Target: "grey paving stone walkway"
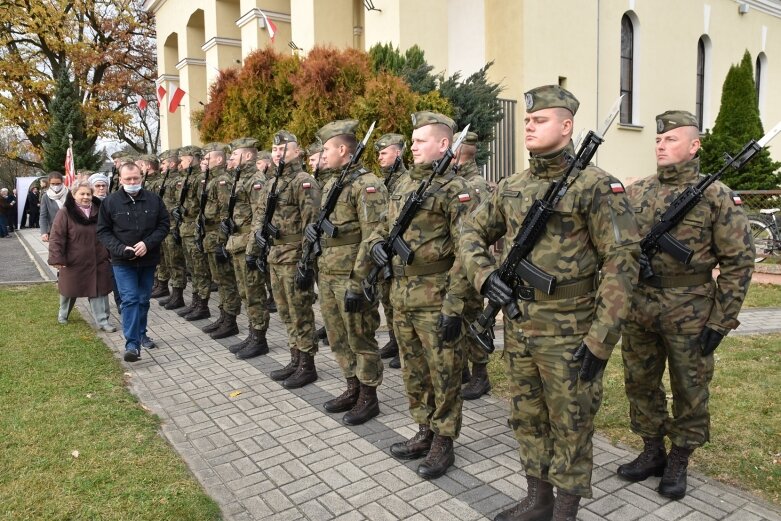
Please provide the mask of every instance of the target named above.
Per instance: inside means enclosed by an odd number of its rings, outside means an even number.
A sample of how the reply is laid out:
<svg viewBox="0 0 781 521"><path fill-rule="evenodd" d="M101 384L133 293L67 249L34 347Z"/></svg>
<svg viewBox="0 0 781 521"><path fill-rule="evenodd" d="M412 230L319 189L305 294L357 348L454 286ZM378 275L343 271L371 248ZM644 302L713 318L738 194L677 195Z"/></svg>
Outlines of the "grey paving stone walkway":
<svg viewBox="0 0 781 521"><path fill-rule="evenodd" d="M421 480L414 471L418 462L400 462L389 455L387 447L414 434L399 370L387 369L380 390L382 415L362 426L347 428L339 422L341 415L329 415L321 404L342 391L341 371L327 347L316 356L319 381L300 390L288 391L267 375L288 361L284 326L274 314L268 336L271 354L248 361L238 361L224 348L236 338L216 342L198 329L206 322L189 323L153 302L149 318L150 334L160 346L144 353L139 363L126 364L129 386L144 405L162 418L162 432L191 468L208 493L220 503L226 520L278 519L341 520L473 520L490 518L526 493L516 443L506 423L507 403L490 396L464 405L463 429L456 443L456 464L445 477L432 481ZM690 492L684 500L672 503L655 493L658 477L636 485L624 482L615 477L616 466L633 458L634 453L612 445L599 435L594 438L594 498L583 502L579 520L678 520L781 521L781 510L740 491L694 474L690 479ZM120 332L101 335L119 357L124 346ZM34 232L22 233L32 250L45 256L45 247ZM384 344L388 333L381 333L378 340ZM81 314L88 316L87 306L80 305ZM247 323L240 320L243 338Z"/></svg>

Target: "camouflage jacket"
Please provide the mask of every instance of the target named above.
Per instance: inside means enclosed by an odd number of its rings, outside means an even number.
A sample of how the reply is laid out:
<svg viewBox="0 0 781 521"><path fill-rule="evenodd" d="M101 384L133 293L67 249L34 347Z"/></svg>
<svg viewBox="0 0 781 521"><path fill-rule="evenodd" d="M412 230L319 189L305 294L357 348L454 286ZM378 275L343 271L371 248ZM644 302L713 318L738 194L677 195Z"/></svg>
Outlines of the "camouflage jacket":
<svg viewBox="0 0 781 521"><path fill-rule="evenodd" d="M650 298L663 300L661 309L669 311L663 319L666 331L682 333L699 333L703 324L723 334L738 326L738 314L747 292L753 271L755 253L748 220L743 207L733 199L730 189L718 180L706 189L703 198L670 233L679 241L694 251L690 264L682 264L662 250L651 259L654 275L669 277L702 273L709 274L718 265L720 271L716 281L694 286L659 289L640 283L634 293L633 319L640 320L645 308L638 304ZM645 178L627 188L638 226L643 235L648 233L654 223L669 206L676 196L699 180L699 158L686 162L657 169L657 175Z"/></svg>
<svg viewBox="0 0 781 521"><path fill-rule="evenodd" d="M304 240L303 235L304 227L315 220L320 203L320 187L312 176L303 170L300 159L296 159L286 164L275 189L279 195L272 223L279 228L279 238L275 239L268 256L268 262L274 264L295 264L301 259ZM271 175L259 194L260 202L253 216L252 229L253 234L262 227L269 192L274 183ZM247 245L246 253L257 256L259 252L255 240L250 240Z"/></svg>
<svg viewBox="0 0 781 521"><path fill-rule="evenodd" d="M393 257L394 276L391 282L391 300L393 309L398 311L437 310L448 316L461 315L469 287L462 268L460 259L456 254L463 219L469 211L474 197L465 181L451 172L435 179L427 191L428 195L403 236L414 253L414 259L408 268L418 270L438 265L443 266L442 271L429 274L400 273L406 268L397 255ZM369 248L387 236L410 194L418 189L421 181L428 178L432 172L432 164L418 165L400 177L390 198L387 218L375 230L369 240Z"/></svg>
<svg viewBox="0 0 781 521"><path fill-rule="evenodd" d="M458 175L464 178L471 187L477 198L477 204L479 204L489 196L492 191L491 187L481 173L479 168L474 160L473 160L459 166Z"/></svg>
<svg viewBox="0 0 781 521"><path fill-rule="evenodd" d="M234 233L228 239L226 247L229 253L244 253L251 236L251 228L253 216L253 208L259 205L261 192L266 180L265 175L257 170L254 163L249 163L242 166L239 180L236 191L236 201L233 213L233 220L236 226Z"/></svg>
<svg viewBox="0 0 781 521"><path fill-rule="evenodd" d="M207 193L207 199L204 211L204 217L206 225L206 233L204 239L204 248L207 253L213 253L220 241L225 239L219 237L218 228L219 223L223 218L227 217L227 203L223 206L220 202L229 200L232 183L232 178L223 165L211 170L209 182L206 187Z"/></svg>
<svg viewBox="0 0 781 521"><path fill-rule="evenodd" d="M195 236L195 222L198 211L198 200L197 196L203 175L200 171L199 165L195 164L192 169L192 172L188 174L186 170L182 172L179 181L176 186L176 205L181 200L182 190L186 190L183 203L183 219L179 229L181 236ZM194 198L194 206L196 207L192 208Z"/></svg>
<svg viewBox="0 0 781 521"><path fill-rule="evenodd" d="M387 189L388 194L392 194L395 189L397 185L399 180L403 174L409 172L402 161L397 171L391 174L391 168L385 168L381 169L382 177L383 182Z"/></svg>
<svg viewBox="0 0 781 521"><path fill-rule="evenodd" d="M144 182L144 188L158 195L159 188L162 181L162 177L160 172L149 172Z"/></svg>
<svg viewBox="0 0 781 521"><path fill-rule="evenodd" d="M170 218L170 213L178 204L178 186L182 179L184 174L177 169L172 169L169 174L165 182L165 192L162 199L169 213ZM173 219L170 220L173 224Z"/></svg>
<svg viewBox="0 0 781 521"><path fill-rule="evenodd" d="M581 296L554 300L518 300L521 315L516 325L528 336L548 336L586 334L585 341L593 353L603 359L608 359L620 335L621 327L629 309L630 297L638 276L639 236L628 199L620 182L597 167L588 166L574 180L570 177L569 190L556 207L541 237L527 259L556 279L559 287L571 282L588 280L601 273L600 282L596 290ZM561 176L568 165L563 150L551 157L531 156L529 169L501 180L496 189L467 219L461 239L460 250L469 278L478 292L497 265L488 247L502 237L506 240L501 261L508 253L526 214L536 199L543 197L551 182ZM565 150L573 154L571 144Z"/></svg>
<svg viewBox="0 0 781 521"><path fill-rule="evenodd" d="M387 211L388 198L386 188L380 179L360 165L356 165L345 176L345 186L329 219L338 230L337 236L333 238L323 236L321 240L323 251L318 261L318 266L321 273L332 274L350 274L350 280L354 282L354 291L360 291L360 283L368 274L371 268L371 260L367 241ZM334 174L324 185L322 197L323 205L339 177ZM348 244L340 244L343 240Z"/></svg>

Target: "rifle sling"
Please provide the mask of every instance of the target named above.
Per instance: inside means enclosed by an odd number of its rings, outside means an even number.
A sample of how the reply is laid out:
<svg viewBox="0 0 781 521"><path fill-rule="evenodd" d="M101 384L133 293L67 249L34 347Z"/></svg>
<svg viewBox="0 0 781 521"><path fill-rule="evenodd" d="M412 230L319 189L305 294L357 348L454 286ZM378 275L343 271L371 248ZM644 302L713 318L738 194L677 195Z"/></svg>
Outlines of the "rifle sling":
<svg viewBox="0 0 781 521"><path fill-rule="evenodd" d="M694 274L673 276L661 276L655 275L647 279L640 278L640 283L659 289L696 286L708 283L712 280L712 274L708 272Z"/></svg>
<svg viewBox="0 0 781 521"><path fill-rule="evenodd" d="M417 265L410 265L406 266L402 265L394 264L392 268L394 277L405 277L429 275L447 272L453 265L455 258L453 257L449 257L432 263L428 263Z"/></svg>

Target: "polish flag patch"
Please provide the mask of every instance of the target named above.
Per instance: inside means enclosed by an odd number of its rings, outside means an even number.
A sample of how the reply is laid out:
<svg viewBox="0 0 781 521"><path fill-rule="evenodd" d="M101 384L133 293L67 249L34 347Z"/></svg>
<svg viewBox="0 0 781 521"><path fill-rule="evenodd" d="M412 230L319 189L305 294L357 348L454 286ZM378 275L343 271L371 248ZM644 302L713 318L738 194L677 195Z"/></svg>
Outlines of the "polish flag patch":
<svg viewBox="0 0 781 521"><path fill-rule="evenodd" d="M253 190L260 190L262 187L262 185L260 184L254 184L253 186Z"/></svg>
<svg viewBox="0 0 781 521"><path fill-rule="evenodd" d="M309 182L303 182L302 184L302 188L305 190L307 190L311 188L311 183Z"/></svg>
<svg viewBox="0 0 781 521"><path fill-rule="evenodd" d="M219 183L220 186L222 186L226 185L226 181L222 180L220 180Z"/></svg>
<svg viewBox="0 0 781 521"><path fill-rule="evenodd" d="M183 183L181 182L177 182L176 186L177 188L181 188L183 185Z"/></svg>
<svg viewBox="0 0 781 521"><path fill-rule="evenodd" d="M366 193L376 193L376 188L373 186L370 186L366 187Z"/></svg>
<svg viewBox="0 0 781 521"><path fill-rule="evenodd" d="M738 193L733 192L731 195L733 202L736 206L739 206L743 204L742 199Z"/></svg>
<svg viewBox="0 0 781 521"><path fill-rule="evenodd" d="M463 193L458 195L458 201L462 203L467 202L471 200L471 196L467 193Z"/></svg>
<svg viewBox="0 0 781 521"><path fill-rule="evenodd" d="M201 184L206 184L206 180L204 179L202 179L201 182Z"/></svg>
<svg viewBox="0 0 781 521"><path fill-rule="evenodd" d="M614 182L616 183L611 183L610 186L612 193L616 194L619 193L625 193L625 189L622 183L618 182Z"/></svg>

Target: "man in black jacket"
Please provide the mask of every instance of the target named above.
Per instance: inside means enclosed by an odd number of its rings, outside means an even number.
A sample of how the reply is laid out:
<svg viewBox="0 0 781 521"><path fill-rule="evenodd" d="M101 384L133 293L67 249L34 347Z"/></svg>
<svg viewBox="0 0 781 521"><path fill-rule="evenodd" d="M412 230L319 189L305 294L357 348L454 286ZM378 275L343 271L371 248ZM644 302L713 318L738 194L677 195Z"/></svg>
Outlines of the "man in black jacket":
<svg viewBox="0 0 781 521"><path fill-rule="evenodd" d="M152 348L156 345L147 335L147 317L150 304L150 296L155 269L160 260L160 246L169 231L169 217L162 200L155 194L141 187L141 172L134 163L125 163L120 167L119 176L122 189L108 195L100 208L97 233L99 239L108 249L111 255L114 275L121 297L123 332L126 342L124 360L130 362L139 360L141 347Z"/></svg>

